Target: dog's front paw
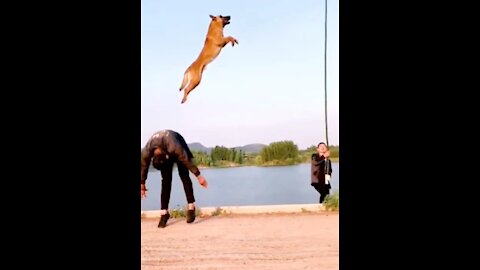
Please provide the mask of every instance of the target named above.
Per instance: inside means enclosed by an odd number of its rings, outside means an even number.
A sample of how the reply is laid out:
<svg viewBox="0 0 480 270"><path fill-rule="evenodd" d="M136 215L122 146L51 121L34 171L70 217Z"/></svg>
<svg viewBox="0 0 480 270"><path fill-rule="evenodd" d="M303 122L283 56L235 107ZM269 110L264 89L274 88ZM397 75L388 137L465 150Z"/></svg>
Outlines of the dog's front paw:
<svg viewBox="0 0 480 270"><path fill-rule="evenodd" d="M232 47L236 44L234 43L238 44L237 38L236 40L234 37L230 36L228 38L227 36L228 43L229 41L232 45Z"/></svg>

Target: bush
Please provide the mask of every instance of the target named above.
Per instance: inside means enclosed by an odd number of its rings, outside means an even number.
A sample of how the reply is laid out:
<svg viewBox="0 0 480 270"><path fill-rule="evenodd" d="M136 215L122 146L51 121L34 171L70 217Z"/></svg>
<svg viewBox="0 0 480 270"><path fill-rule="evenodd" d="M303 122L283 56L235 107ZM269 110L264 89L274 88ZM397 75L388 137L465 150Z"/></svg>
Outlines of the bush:
<svg viewBox="0 0 480 270"><path fill-rule="evenodd" d="M211 216L220 216L218 215L226 214L226 211L221 208L222 207L217 207L211 214Z"/></svg>
<svg viewBox="0 0 480 270"><path fill-rule="evenodd" d="M331 211L338 211L339 209L339 192L337 191L333 193L328 195L327 195L323 203L323 206L324 204L326 210Z"/></svg>

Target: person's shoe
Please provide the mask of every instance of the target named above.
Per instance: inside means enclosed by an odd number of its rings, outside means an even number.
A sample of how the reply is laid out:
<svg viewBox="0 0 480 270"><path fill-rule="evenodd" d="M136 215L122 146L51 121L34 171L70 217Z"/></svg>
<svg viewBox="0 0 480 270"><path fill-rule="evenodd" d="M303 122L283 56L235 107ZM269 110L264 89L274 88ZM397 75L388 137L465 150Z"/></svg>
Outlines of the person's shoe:
<svg viewBox="0 0 480 270"><path fill-rule="evenodd" d="M187 221L185 222L190 223L194 222L194 221L196 217L195 212L195 208L192 210L188 210L187 213Z"/></svg>
<svg viewBox="0 0 480 270"><path fill-rule="evenodd" d="M168 219L170 218L170 214L168 213L164 215L161 215L161 216L158 226L160 228L165 228L167 224Z"/></svg>

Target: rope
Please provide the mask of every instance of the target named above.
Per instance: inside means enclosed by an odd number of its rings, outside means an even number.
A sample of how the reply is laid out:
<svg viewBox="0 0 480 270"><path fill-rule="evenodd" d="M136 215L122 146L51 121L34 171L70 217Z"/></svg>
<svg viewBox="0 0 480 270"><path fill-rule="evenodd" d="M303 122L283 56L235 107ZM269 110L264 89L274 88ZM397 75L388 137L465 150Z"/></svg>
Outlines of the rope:
<svg viewBox="0 0 480 270"><path fill-rule="evenodd" d="M325 123L326 141L327 147L329 146L328 135L327 113L327 0L325 0L325 24L324 22L325 27L324 34L325 34L324 41L325 39L324 52L324 85L325 103Z"/></svg>

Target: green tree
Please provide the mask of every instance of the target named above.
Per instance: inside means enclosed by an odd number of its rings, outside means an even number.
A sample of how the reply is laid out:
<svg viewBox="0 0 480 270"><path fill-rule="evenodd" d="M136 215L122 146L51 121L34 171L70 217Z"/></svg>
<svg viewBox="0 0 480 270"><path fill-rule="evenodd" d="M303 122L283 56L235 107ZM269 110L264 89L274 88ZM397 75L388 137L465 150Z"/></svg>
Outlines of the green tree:
<svg viewBox="0 0 480 270"><path fill-rule="evenodd" d="M243 154L241 150L242 149L240 149L236 157L235 163L236 162L238 164L243 164Z"/></svg>
<svg viewBox="0 0 480 270"><path fill-rule="evenodd" d="M261 158L264 162L275 161L284 161L288 159L294 160L298 159L299 155L298 147L291 141L281 141L277 142L274 142L263 148L260 153Z"/></svg>

